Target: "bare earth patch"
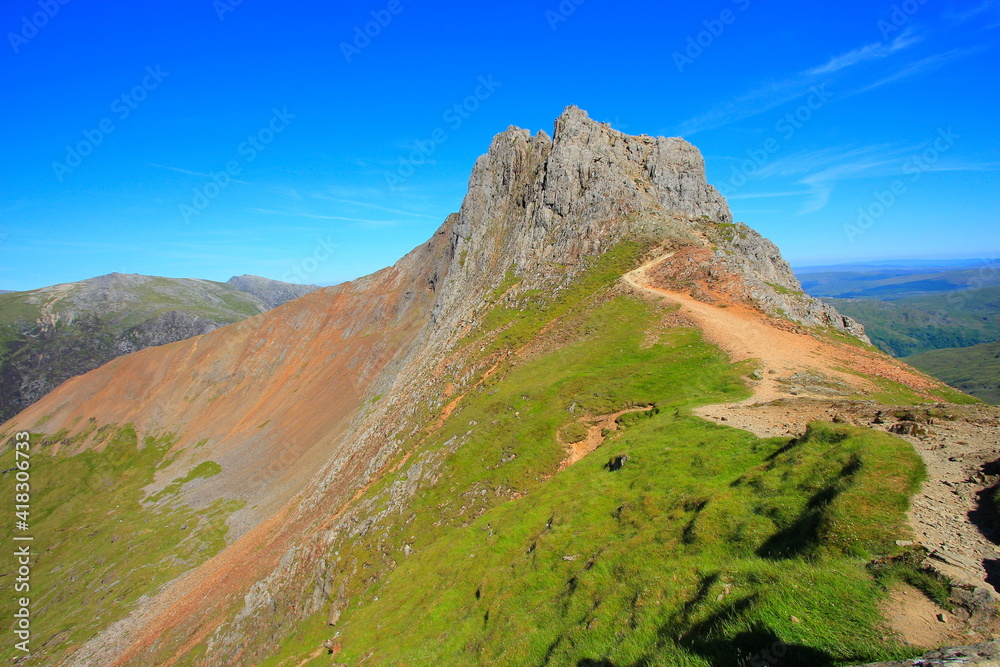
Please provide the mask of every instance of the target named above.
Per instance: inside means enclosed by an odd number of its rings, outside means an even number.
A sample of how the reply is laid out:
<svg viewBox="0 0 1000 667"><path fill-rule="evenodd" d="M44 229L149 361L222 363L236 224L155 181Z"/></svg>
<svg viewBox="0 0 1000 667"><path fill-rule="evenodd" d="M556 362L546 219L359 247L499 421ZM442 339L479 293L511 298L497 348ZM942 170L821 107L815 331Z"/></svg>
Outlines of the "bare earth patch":
<svg viewBox="0 0 1000 667"><path fill-rule="evenodd" d="M949 638L959 629L959 625L949 613L935 604L919 591L909 586L904 585L893 589L883 605L882 610L891 629L907 643L922 648L940 646L948 642ZM939 620L939 615L946 620Z"/></svg>
<svg viewBox="0 0 1000 667"><path fill-rule="evenodd" d="M581 417L578 422L587 426L588 434L583 440L577 442L564 444L567 450L567 457L559 466L560 471L579 461L599 447L607 439L607 433L619 430L617 421L622 415L637 412L646 412L651 410L655 407L651 405L643 407L628 409L597 417Z"/></svg>

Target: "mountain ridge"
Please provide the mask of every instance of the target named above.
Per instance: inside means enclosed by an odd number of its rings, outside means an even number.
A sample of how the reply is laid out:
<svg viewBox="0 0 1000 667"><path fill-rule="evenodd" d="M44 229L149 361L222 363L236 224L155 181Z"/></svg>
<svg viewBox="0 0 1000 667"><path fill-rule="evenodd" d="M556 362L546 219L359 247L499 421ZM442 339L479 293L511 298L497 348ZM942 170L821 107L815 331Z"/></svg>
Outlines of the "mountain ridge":
<svg viewBox="0 0 1000 667"><path fill-rule="evenodd" d="M580 303L631 294L620 277L652 256L675 253L652 274L657 288L686 293L714 312L741 310L761 326L777 327L856 367L842 379L812 379L809 391L843 395L892 387L932 401L942 386L900 364L874 369L861 327L803 292L775 246L744 225L735 225L724 199L706 182L701 154L683 140L622 135L571 106L557 121L554 136L512 128L499 135L473 168L468 197L428 241L388 268L350 283L325 289L206 335L123 357L68 382L0 428L5 435L20 429L43 431L56 452L68 454L102 446L88 425L132 425L138 434L175 433L172 454L148 490L152 496L207 460L222 470L179 497L194 508L223 497L247 503L229 517L228 548L158 592L149 603L86 641L64 663L156 664L180 659L208 641L206 660L244 665L270 655L293 624L327 609L333 622L349 601L333 587L335 564L330 554L348 535L363 534L413 498L418 483L398 482L390 509L377 511L370 494L404 467L428 460L419 453L445 425L451 433L463 403L542 349L559 345L559 333ZM672 312L657 301L647 306L669 318ZM790 381L797 369L770 368ZM789 396L800 392L788 383L776 391Z"/></svg>

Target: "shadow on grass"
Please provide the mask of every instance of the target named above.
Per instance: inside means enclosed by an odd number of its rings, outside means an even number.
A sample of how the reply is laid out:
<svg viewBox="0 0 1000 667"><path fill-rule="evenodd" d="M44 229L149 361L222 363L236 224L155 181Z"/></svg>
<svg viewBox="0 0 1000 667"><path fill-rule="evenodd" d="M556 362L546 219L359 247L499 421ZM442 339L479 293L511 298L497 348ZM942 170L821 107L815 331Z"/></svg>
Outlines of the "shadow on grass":
<svg viewBox="0 0 1000 667"><path fill-rule="evenodd" d="M975 508L968 513L969 520L979 530L981 534L995 544L1000 544L1000 492L1000 484L979 491ZM1000 475L1000 460L982 465L981 474L988 476Z"/></svg>
<svg viewBox="0 0 1000 667"><path fill-rule="evenodd" d="M717 574L703 577L699 589L674 618L659 629L658 649L663 650L672 645L704 659L715 667L831 667L836 663L830 654L810 646L784 643L770 628L751 620L760 597L754 595L735 601L701 621L692 623L691 618L706 599L713 584L717 582ZM616 663L606 658L583 658L576 663L576 667L650 667L659 662L655 653L628 665ZM741 627L747 629L731 634L735 629Z"/></svg>
<svg viewBox="0 0 1000 667"><path fill-rule="evenodd" d="M834 658L824 651L804 645L783 643L775 633L761 626L740 633L730 638L686 637L681 642L688 651L705 659L714 667L832 667L835 663ZM619 664L607 659L581 659L576 663L577 667L649 667L656 663L651 655L629 665Z"/></svg>
<svg viewBox="0 0 1000 667"><path fill-rule="evenodd" d="M819 530L826 510L838 497L850 487L854 476L861 468L860 458L853 455L839 473L836 481L815 493L808 502L804 510L794 523L770 537L757 551L758 556L772 560L781 560L799 557L807 554L819 541Z"/></svg>
<svg viewBox="0 0 1000 667"><path fill-rule="evenodd" d="M805 509L796 521L786 528L768 538L757 551L758 556L771 560L781 560L799 557L807 553L818 541L818 535L824 508L836 498L840 491L837 487L831 486L816 493L810 500Z"/></svg>

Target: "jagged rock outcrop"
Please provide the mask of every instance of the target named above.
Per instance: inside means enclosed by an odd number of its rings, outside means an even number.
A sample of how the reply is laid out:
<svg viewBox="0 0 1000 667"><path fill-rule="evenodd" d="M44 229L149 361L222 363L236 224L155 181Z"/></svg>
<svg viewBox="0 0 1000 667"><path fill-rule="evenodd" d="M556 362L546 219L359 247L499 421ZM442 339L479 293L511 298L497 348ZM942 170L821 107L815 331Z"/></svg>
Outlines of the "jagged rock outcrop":
<svg viewBox="0 0 1000 667"><path fill-rule="evenodd" d="M524 291L566 276L585 257L600 254L624 239L651 238L666 248L698 250L705 255L703 263L715 282L725 279L742 284L739 292L728 296L750 302L769 314L812 326L827 326L865 339L863 327L822 302L807 296L775 245L744 225L733 225L731 210L721 195L706 180L704 162L698 150L683 139L625 135L590 119L582 110L570 106L556 122L554 138L512 127L495 138L489 152L476 162L468 194L455 221L453 236L455 263L449 272L451 284L443 290L437 314L456 311L449 295L474 299L482 294L483 275L502 275L510 267L523 280Z"/></svg>

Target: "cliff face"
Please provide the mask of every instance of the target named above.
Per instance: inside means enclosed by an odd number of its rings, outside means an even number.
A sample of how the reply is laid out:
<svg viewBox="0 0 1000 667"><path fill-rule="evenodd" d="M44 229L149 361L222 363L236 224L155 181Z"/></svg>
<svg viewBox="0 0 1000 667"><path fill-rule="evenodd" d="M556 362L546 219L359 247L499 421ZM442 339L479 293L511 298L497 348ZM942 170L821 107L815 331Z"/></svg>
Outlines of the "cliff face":
<svg viewBox="0 0 1000 667"><path fill-rule="evenodd" d="M375 521L364 505L351 504L402 455L403 442L447 417L460 397L517 352L463 343L483 331L485 316L499 305L520 303L532 293L556 299L596 259L627 240L677 253L670 277L710 298L737 298L777 316L858 333L854 324L805 296L775 247L744 227L736 227L723 197L705 181L703 158L693 146L679 139L626 136L590 119L572 106L557 121L553 138L513 127L500 135L475 166L465 202L425 244L388 269L344 285L317 291L292 303L200 337L129 355L67 382L3 426L3 435L20 430L57 434L74 451L94 446L88 436L73 439L91 419L98 424L133 424L139 433L175 432L177 458L157 476L151 494L203 461L215 461L223 471L181 497L195 508L218 498L243 499L248 505L230 518L229 547L66 658L69 664L155 664L207 641L206 664L251 664L269 653L294 624L339 600L329 583L330 551L346 535ZM405 498L415 486L393 491Z"/></svg>
<svg viewBox="0 0 1000 667"><path fill-rule="evenodd" d="M805 293L775 245L744 225L734 225L726 200L706 181L704 162L698 150L682 139L625 135L591 119L581 110L572 106L557 120L552 140L544 131L532 137L528 131L512 127L496 137L488 153L477 161L466 198L454 224L452 265L436 311L439 316L466 314L454 304L464 301L480 302L485 290L494 287L488 276L502 275L510 267L523 281L524 291L565 278L584 258L598 255L625 239L649 239L666 249L697 249L706 282L735 279L743 285L738 293L726 294L775 315L810 326L826 326L864 338L863 327Z"/></svg>

